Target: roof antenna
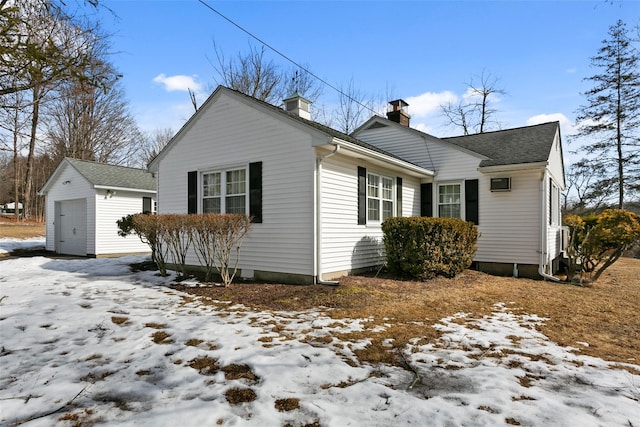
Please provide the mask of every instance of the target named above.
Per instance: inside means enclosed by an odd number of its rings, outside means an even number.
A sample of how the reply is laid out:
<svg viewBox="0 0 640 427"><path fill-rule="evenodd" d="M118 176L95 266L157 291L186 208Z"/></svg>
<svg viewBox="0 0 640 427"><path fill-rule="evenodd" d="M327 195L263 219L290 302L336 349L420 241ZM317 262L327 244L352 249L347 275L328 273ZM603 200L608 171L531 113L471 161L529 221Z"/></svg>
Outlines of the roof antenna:
<svg viewBox="0 0 640 427"><path fill-rule="evenodd" d="M295 75L293 78L292 76L293 88L295 91L295 93L299 93L298 80L298 70L295 71Z"/></svg>

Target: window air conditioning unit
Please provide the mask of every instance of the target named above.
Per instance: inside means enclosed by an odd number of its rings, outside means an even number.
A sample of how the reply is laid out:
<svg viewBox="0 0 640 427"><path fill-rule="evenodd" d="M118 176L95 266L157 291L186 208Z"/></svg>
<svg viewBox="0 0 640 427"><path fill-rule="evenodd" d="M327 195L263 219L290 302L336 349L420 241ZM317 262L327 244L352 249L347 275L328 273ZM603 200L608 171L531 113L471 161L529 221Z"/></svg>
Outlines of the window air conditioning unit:
<svg viewBox="0 0 640 427"><path fill-rule="evenodd" d="M511 191L511 182L510 177L506 177L502 178L491 178L491 191L494 192L500 192Z"/></svg>

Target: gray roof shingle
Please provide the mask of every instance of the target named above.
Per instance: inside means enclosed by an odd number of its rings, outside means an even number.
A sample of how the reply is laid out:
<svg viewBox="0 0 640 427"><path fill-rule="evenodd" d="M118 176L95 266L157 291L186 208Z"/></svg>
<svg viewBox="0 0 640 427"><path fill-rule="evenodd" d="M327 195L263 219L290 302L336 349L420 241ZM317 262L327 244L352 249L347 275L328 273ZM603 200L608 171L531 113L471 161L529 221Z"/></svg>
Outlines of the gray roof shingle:
<svg viewBox="0 0 640 427"><path fill-rule="evenodd" d="M542 124L471 135L441 138L442 140L482 155L489 158L480 162L480 167L546 162L549 158L554 139L559 127L559 122L550 122Z"/></svg>
<svg viewBox="0 0 640 427"><path fill-rule="evenodd" d="M68 162L94 186L103 186L155 191L156 189L156 183L151 173L141 169L106 164L83 160L68 158L64 158Z"/></svg>

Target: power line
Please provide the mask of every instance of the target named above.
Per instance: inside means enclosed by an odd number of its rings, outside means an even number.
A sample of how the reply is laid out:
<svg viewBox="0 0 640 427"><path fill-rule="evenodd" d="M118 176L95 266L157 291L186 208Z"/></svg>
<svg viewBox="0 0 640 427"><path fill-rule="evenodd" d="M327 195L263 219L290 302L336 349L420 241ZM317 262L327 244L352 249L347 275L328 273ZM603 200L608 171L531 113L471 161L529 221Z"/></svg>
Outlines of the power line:
<svg viewBox="0 0 640 427"><path fill-rule="evenodd" d="M237 28L251 37L277 54L297 67L301 69L338 93L367 110L371 111L375 115L379 115L379 113L355 99L341 90L298 63L283 53L244 28L220 12L210 5L204 0L198 0L198 2Z"/></svg>

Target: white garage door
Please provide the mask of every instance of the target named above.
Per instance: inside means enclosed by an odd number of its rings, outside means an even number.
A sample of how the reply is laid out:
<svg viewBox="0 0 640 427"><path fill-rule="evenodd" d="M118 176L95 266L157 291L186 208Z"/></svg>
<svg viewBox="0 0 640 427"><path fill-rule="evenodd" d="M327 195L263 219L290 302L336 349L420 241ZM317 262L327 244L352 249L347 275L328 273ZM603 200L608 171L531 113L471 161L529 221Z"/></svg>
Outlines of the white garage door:
<svg viewBox="0 0 640 427"><path fill-rule="evenodd" d="M64 254L85 256L87 254L86 249L87 245L86 230L87 225L86 216L87 212L86 207L86 199L72 200L57 202L59 205L57 217L58 246L58 252Z"/></svg>

